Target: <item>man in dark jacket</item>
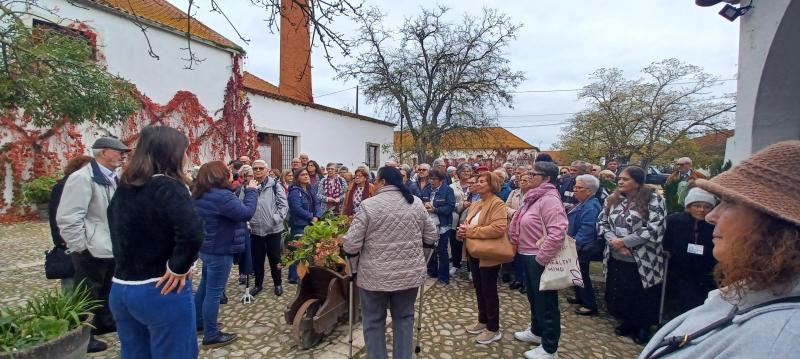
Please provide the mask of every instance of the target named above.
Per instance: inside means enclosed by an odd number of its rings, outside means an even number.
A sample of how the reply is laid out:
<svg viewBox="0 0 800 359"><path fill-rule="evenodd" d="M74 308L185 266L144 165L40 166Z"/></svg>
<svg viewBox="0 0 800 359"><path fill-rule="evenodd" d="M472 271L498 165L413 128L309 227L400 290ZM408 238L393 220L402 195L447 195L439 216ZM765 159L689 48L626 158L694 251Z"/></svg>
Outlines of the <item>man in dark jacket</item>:
<svg viewBox="0 0 800 359"><path fill-rule="evenodd" d="M559 183L559 187L558 189L565 207L566 211L568 211L575 207L579 202L575 197L573 189L576 179L578 176L590 173L591 165L583 161L574 161L570 167L570 173L568 178L564 178L563 181Z"/></svg>

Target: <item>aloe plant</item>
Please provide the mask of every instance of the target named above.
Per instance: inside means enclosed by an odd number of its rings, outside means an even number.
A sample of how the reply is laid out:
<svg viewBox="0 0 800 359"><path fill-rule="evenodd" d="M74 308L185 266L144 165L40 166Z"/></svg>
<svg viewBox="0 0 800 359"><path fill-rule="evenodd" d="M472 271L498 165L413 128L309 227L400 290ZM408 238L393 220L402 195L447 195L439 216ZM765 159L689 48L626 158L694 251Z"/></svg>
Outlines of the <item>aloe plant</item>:
<svg viewBox="0 0 800 359"><path fill-rule="evenodd" d="M54 290L48 291L28 300L25 306L16 308L9 307L0 309L0 352L12 352L27 348L59 337L83 324L94 309L100 306L100 301L91 299L89 289L81 283L74 290L65 292Z"/></svg>

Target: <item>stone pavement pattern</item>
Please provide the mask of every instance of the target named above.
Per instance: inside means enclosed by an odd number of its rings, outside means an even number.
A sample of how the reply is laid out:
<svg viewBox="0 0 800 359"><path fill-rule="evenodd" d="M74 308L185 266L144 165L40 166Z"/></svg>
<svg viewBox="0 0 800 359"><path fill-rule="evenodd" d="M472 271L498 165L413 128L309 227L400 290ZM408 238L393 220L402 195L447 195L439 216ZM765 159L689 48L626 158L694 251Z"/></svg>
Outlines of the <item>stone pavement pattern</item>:
<svg viewBox="0 0 800 359"><path fill-rule="evenodd" d="M472 336L463 329L478 320L474 292L467 278L466 271L459 271L449 285L432 285L432 280L428 281L425 295L421 358L520 358L531 346L513 339L513 331L526 328L529 323L530 311L525 295L508 289L506 285L500 285L502 340L488 346L475 344ZM244 290L236 284L235 266L228 285L229 304L221 306L220 319L225 331L239 333L240 340L223 348L199 352L202 358L347 358L347 323L343 322L313 350L300 350L291 338L290 327L283 322L283 307L294 298L296 287L286 283L283 297L274 297L270 282L252 304L244 305L238 301ZM47 222L26 222L12 225L0 225L0 306L21 305L28 298L40 292L58 287L57 281L45 280L43 272L43 252L52 246ZM603 312L598 317L581 317L573 313L574 307L565 302L566 292L560 296L562 313L562 333L559 352L560 358L636 358L642 348L627 338L616 337L613 332L616 321ZM114 333L100 337L111 345L107 352L89 355L92 358L118 358L120 345ZM364 346L359 325L355 333L355 347L359 349ZM355 357L366 358L362 349ZM195 276L195 286L200 278ZM391 348L391 337L387 342Z"/></svg>

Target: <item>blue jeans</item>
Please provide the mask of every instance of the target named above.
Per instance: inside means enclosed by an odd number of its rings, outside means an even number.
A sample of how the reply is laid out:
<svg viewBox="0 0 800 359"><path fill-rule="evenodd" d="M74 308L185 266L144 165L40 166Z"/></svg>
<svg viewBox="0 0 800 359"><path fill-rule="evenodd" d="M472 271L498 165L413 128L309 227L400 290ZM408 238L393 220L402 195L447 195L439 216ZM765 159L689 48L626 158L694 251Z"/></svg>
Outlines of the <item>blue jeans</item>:
<svg viewBox="0 0 800 359"><path fill-rule="evenodd" d="M429 276L436 277L440 282L449 283L449 259L448 248L451 229L444 233L439 235L439 238L436 247L436 253L432 255L428 264L427 269Z"/></svg>
<svg viewBox="0 0 800 359"><path fill-rule="evenodd" d="M117 332L121 345L121 359L176 358L196 358L198 354L197 338L195 326L195 315L191 279L187 279L185 286L180 292L175 292L165 295L160 294L161 288L157 288L153 282L139 285L112 284L109 300L109 305L117 326Z"/></svg>
<svg viewBox="0 0 800 359"><path fill-rule="evenodd" d="M195 305L197 322L197 326L203 325L204 331L204 341L216 339L220 334L217 322L220 299L225 289L232 266L233 262L233 255L222 255L206 254L201 252L199 255L203 263L202 268L201 280L195 298Z"/></svg>
<svg viewBox="0 0 800 359"><path fill-rule="evenodd" d="M414 304L417 297L418 287L404 290L384 292L359 289L359 296L361 304L363 331L368 358L388 358L386 343L386 310L388 306L393 320L392 324L393 336L393 358L408 359L412 357L414 313Z"/></svg>
<svg viewBox="0 0 800 359"><path fill-rule="evenodd" d="M299 276L297 272L297 263L294 263L289 266L287 277L289 281L295 283L299 282ZM304 234L304 226L292 226L290 229L290 236L292 240L296 237ZM293 250L290 246L289 249L291 251Z"/></svg>
<svg viewBox="0 0 800 359"><path fill-rule="evenodd" d="M521 283L524 288L526 283L524 275L524 271L525 271L521 256L519 253L516 253L513 261L514 277L514 281Z"/></svg>

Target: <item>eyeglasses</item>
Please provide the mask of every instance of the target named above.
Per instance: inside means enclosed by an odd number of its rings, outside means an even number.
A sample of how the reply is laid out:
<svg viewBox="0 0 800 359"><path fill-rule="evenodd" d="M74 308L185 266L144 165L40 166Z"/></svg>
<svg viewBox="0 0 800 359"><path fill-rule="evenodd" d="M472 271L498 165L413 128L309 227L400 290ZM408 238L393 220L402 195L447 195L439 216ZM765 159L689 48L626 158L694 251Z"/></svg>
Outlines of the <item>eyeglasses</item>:
<svg viewBox="0 0 800 359"><path fill-rule="evenodd" d="M546 176L546 174L537 172L533 172L532 171L531 176L538 176L536 175L544 177Z"/></svg>
<svg viewBox="0 0 800 359"><path fill-rule="evenodd" d="M327 171L336 171L336 169L334 168L327 168Z"/></svg>
<svg viewBox="0 0 800 359"><path fill-rule="evenodd" d="M429 170L425 169L419 169L418 172L426 172Z"/></svg>
<svg viewBox="0 0 800 359"><path fill-rule="evenodd" d="M260 171L265 170L265 167L253 167L253 170L256 171Z"/></svg>
<svg viewBox="0 0 800 359"><path fill-rule="evenodd" d="M574 187L573 185L573 190L579 190L586 189L586 187L575 185Z"/></svg>
<svg viewBox="0 0 800 359"><path fill-rule="evenodd" d="M690 165L690 163L677 163L677 165L681 166L686 165Z"/></svg>

